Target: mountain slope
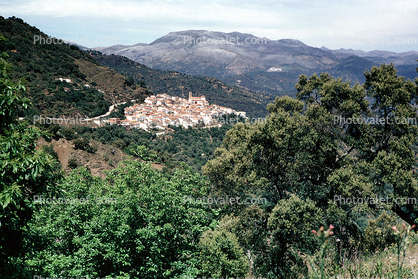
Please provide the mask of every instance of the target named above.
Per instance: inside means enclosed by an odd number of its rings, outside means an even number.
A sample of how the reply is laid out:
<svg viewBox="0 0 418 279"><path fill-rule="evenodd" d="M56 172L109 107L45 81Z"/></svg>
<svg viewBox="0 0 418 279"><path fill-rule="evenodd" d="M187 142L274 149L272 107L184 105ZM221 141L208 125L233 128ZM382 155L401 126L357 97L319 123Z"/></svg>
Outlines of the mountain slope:
<svg viewBox="0 0 418 279"><path fill-rule="evenodd" d="M250 34L244 34L236 32L226 33L201 30L191 30L189 31L173 32L148 44L139 44L131 46L115 46L95 49L107 54L113 54L122 55L156 69L180 71L189 74L211 76L218 78L261 70L266 70L270 68L289 64L310 69L321 67L330 67L338 63L335 55L321 49L308 46L299 41L287 39L274 41L256 37Z"/></svg>
<svg viewBox="0 0 418 279"><path fill-rule="evenodd" d="M71 46L49 36L38 29L27 24L21 19L13 17L6 19L0 16L0 33L7 41L0 41L0 53L6 52L9 56L9 60L14 66L15 78L25 78L27 91L22 93L33 101L34 107L29 113L30 115L67 116L96 116L107 112L111 103L128 100L135 98L140 99L150 93L144 88L126 84L125 77L101 66L89 55L75 46Z"/></svg>
<svg viewBox="0 0 418 279"><path fill-rule="evenodd" d="M127 76L132 76L135 80L144 81L149 89L155 94L167 94L184 98L188 98L190 91L196 96L205 95L207 99L210 103L216 104L232 108L239 111L246 111L248 116L258 117L262 117L267 114L266 105L273 100L269 97L239 87L227 85L219 80L211 77L202 77L190 76L179 72L155 70L124 57L115 55L103 55L99 52L95 51L90 51L91 55L101 64L113 68Z"/></svg>
<svg viewBox="0 0 418 279"><path fill-rule="evenodd" d="M382 51L375 51L367 52L359 50L331 50L324 47L320 48L311 47L297 40L288 39L278 40L271 40L237 32L226 33L202 30L187 30L189 31L172 32L156 40L150 44L138 44L130 46L120 45L95 49L105 54L114 54L124 56L155 69L172 70L192 75L212 76L228 83L265 94L274 96L295 93L294 85L297 81L299 75L326 72L331 72L334 76L357 82L363 82L363 71L376 65L393 63L397 66L402 66L404 71L399 74L405 73L407 78L414 79L418 52L397 53Z"/></svg>

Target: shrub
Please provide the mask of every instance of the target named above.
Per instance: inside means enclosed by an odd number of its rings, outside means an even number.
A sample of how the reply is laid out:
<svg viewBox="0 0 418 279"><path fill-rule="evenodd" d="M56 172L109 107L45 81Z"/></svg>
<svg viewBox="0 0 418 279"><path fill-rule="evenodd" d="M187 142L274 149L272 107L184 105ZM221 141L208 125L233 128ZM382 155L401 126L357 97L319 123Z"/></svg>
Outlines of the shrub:
<svg viewBox="0 0 418 279"><path fill-rule="evenodd" d="M73 140L74 146L75 144L75 149L86 150L89 146L90 148L89 144L89 141L85 138L81 139L77 139Z"/></svg>
<svg viewBox="0 0 418 279"><path fill-rule="evenodd" d="M68 128L64 127L63 126L61 134L68 140L72 140L78 138L78 136L72 128Z"/></svg>
<svg viewBox="0 0 418 279"><path fill-rule="evenodd" d="M93 154L97 152L97 148L93 146L91 146L89 145L86 149L86 151Z"/></svg>
<svg viewBox="0 0 418 279"><path fill-rule="evenodd" d="M79 164L75 158L70 158L68 162L68 167L72 169L74 169L78 167L79 165Z"/></svg>
<svg viewBox="0 0 418 279"><path fill-rule="evenodd" d="M52 144L50 145L46 145L42 146L42 150L47 153L51 155L51 156L57 160L58 160L58 155L56 151L54 149Z"/></svg>
<svg viewBox="0 0 418 279"><path fill-rule="evenodd" d="M126 147L126 143L122 140L119 139L112 142L113 146L117 147L115 148L124 149Z"/></svg>
<svg viewBox="0 0 418 279"><path fill-rule="evenodd" d="M396 238L392 232L392 224L396 222L396 218L393 214L389 214L384 211L378 218L374 219L368 221L368 224L363 234L364 235L363 244L364 249L372 253L378 250L382 251L383 250L391 245L396 242Z"/></svg>
<svg viewBox="0 0 418 279"><path fill-rule="evenodd" d="M237 237L233 233L223 230L208 230L202 234L199 245L201 250L200 254L200 258L202 270L202 275L215 278L240 277L238 278L245 277L248 272L249 268L248 260L238 242Z"/></svg>

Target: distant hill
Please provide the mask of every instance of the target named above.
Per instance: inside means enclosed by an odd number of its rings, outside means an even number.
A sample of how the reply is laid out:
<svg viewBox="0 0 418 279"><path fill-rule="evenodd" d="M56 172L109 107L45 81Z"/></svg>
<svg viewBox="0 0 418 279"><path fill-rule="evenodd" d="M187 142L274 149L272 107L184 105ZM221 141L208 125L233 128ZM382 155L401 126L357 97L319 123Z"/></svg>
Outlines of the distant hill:
<svg viewBox="0 0 418 279"><path fill-rule="evenodd" d="M376 65L393 63L397 66L402 66L402 70L399 74L411 79L416 78L416 72L418 53L414 51L401 53L382 51L373 51L349 50L345 49L331 50L324 47L320 48L312 47L294 39L271 40L237 32L226 33L203 30L189 30L187 31L172 32L156 40L150 44L141 43L129 46L117 45L108 47L94 48L105 54L114 54L124 56L155 69L172 70L192 75L207 76L218 78L225 82L265 94L274 96L286 94L295 94L294 86L300 74L307 74L329 72L335 76L356 82L363 82L363 71Z"/></svg>
<svg viewBox="0 0 418 279"><path fill-rule="evenodd" d="M33 101L34 108L30 111L30 115L66 116L73 116L88 117L100 115L108 111L110 104L133 99L142 99L151 93L147 89L128 82L126 77L100 65L88 54L81 50L76 46L66 44L56 38L52 38L35 27L29 25L21 19L13 17L6 19L0 16L0 34L7 39L0 42L0 53L6 52L9 56L9 60L14 66L15 78L25 78L27 91L22 93Z"/></svg>
<svg viewBox="0 0 418 279"><path fill-rule="evenodd" d="M255 71L266 70L273 67L288 65L310 69L322 67L331 67L338 63L334 54L321 49L308 46L299 41L287 39L274 41L264 38L259 38L252 35L235 32L227 33L199 30L188 30L190 31L173 32L149 44L138 44L130 46L119 45L95 49L107 54L113 54L122 55L138 62L157 69L178 71L193 75L212 76L218 78L243 74Z"/></svg>
<svg viewBox="0 0 418 279"><path fill-rule="evenodd" d="M364 58L352 55L341 60L340 63L329 71L332 75L337 76L346 80L350 80L362 83L364 82L364 70L368 69L369 70L376 64L371 61Z"/></svg>
<svg viewBox="0 0 418 279"><path fill-rule="evenodd" d="M215 78L211 77L196 77L173 71L164 71L152 69L142 64L133 61L125 57L114 55L104 55L96 51L91 51L90 54L101 64L110 67L127 76L131 76L137 81L145 83L150 90L155 94L161 94L165 93L174 96L178 96L184 98L188 98L190 91L195 96L205 95L210 104L216 104L232 108L238 111L246 111L248 116L259 117L264 117L267 113L266 107L268 103L273 101L273 99L262 94L253 92L236 86L230 86Z"/></svg>

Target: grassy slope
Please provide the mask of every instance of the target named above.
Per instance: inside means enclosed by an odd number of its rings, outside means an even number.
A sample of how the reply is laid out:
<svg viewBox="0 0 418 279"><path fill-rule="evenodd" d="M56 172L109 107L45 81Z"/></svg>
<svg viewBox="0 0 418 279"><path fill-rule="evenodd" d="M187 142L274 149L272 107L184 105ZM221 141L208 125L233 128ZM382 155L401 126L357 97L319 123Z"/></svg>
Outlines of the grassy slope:
<svg viewBox="0 0 418 279"><path fill-rule="evenodd" d="M105 92L104 94L106 99L111 101L113 103L117 103L127 101L129 101L133 99L138 100L142 100L146 96L152 94L147 89L139 86L135 86L131 87L125 84L125 76L115 72L107 67L101 66L96 65L89 61L81 60L76 60L75 62L79 68L81 72L86 75L86 79L89 83L93 82L97 82L97 88Z"/></svg>

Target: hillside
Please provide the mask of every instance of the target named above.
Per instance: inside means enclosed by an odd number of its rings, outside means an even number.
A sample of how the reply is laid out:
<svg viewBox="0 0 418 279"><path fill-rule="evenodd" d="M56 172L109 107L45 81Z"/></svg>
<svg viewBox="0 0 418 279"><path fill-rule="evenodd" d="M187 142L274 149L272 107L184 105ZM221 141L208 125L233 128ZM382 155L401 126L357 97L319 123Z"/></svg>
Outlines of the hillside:
<svg viewBox="0 0 418 279"><path fill-rule="evenodd" d="M127 79L126 77L107 67L97 65L89 61L81 60L76 60L75 63L79 67L80 71L86 75L86 80L92 83L96 83L98 88L107 93L105 95L112 103L116 103L128 101L133 100L137 100L141 101L147 96L152 95L152 93L145 87L140 86Z"/></svg>
<svg viewBox="0 0 418 279"><path fill-rule="evenodd" d="M128 130L118 125L108 125L100 127L78 126L69 125L58 127L54 125L43 125L37 124L38 127L52 135L52 140L49 142L41 138L38 143L39 147L51 146L54 150L62 168L67 171L79 166L87 166L94 175L104 176L103 171L115 168L120 161L127 159L129 154L136 158L152 162L153 167L160 170L164 168L165 173L170 173L177 168L183 168L183 162L196 172L201 172L201 167L214 157L216 148L220 147L227 131L234 126L227 124L220 127L204 127L200 125L193 128L172 127L162 134L157 135L156 131L148 132L141 129L132 129ZM137 153L139 147L143 149Z"/></svg>
<svg viewBox="0 0 418 279"><path fill-rule="evenodd" d="M6 40L0 42L0 52L5 52L9 56L9 60L14 66L14 77L25 78L27 90L23 94L31 99L34 105L33 109L21 115L73 116L90 117L100 115L108 111L110 105L119 101L135 99L142 99L150 93L144 88L126 82L125 77L99 65L92 57L77 47L66 44L56 38L52 38L35 27L30 26L21 19L13 17L6 19L0 16L0 33Z"/></svg>
<svg viewBox="0 0 418 279"><path fill-rule="evenodd" d="M303 70L300 68L296 69L291 69L285 72L272 72L260 71L248 73L226 78L224 79L227 83L258 92L270 97L273 98L277 96L287 95L295 97L296 95L295 85L297 82L300 74L312 75L315 71L313 70Z"/></svg>
<svg viewBox="0 0 418 279"><path fill-rule="evenodd" d="M148 88L155 94L167 94L184 98L188 98L189 92L192 91L194 96L205 95L209 103L229 107L238 111L246 111L248 116L259 117L265 116L267 112L266 107L267 103L272 101L271 97L235 86L230 86L215 78L209 77L190 76L179 72L155 70L144 65L133 61L125 57L114 55L104 55L96 51L90 51L91 55L101 64L109 67L115 69L126 76L132 76L135 80L147 85Z"/></svg>
<svg viewBox="0 0 418 279"><path fill-rule="evenodd" d="M416 159L418 128L411 118L416 117L418 79L412 82L399 76L394 65L382 65L364 73L364 85L354 84L327 75L301 77L295 87L298 91L297 99L285 96L269 104L267 122L232 124L231 115L223 115L220 122L229 123L220 127L198 125L193 127L170 127L163 132L156 130L128 129L119 125L86 126L31 123L17 118L20 109L24 112L31 104L22 94L17 78L27 73L21 68L13 70L7 56L2 54L0 62L0 278L139 278L143 279L204 278L416 278L418 250L418 180ZM33 51L33 55L25 58L14 56L12 62L39 61L32 82L55 103L42 103L45 109L83 111L93 114L105 104L135 97L135 90L148 94L146 83L152 84L158 89L194 90L195 94L212 94L211 98L235 105L254 104L256 93L224 84L214 78L193 78L180 73L156 71L119 56L80 51L77 47L65 47L69 54L58 51ZM274 78L301 67L290 65L271 67L254 81L274 88ZM369 60L351 54L345 57L341 57L340 70L368 67ZM4 46L11 55L24 48L10 35ZM96 57L115 69L97 65ZM289 40L286 44L303 47L302 43ZM59 64L46 68L51 57ZM52 81L44 86L54 71L59 72ZM117 107L115 114L121 115L122 105ZM115 71L133 75L126 78Z"/></svg>
<svg viewBox="0 0 418 279"><path fill-rule="evenodd" d="M217 78L227 83L264 94L276 96L285 94L294 95L296 91L294 86L300 74L310 75L314 73L330 72L333 76L360 83L364 82L363 71L377 65L393 63L397 66L402 66L399 73L405 77L413 80L415 76L416 61L418 53L414 51L399 53L384 51L374 51L348 50L344 49L332 50L325 47L319 48L309 46L300 41L292 39L271 40L237 32L227 33L203 30L189 30L185 31L172 32L156 40L150 44L141 43L129 46L118 45L107 47L93 48L105 54L114 54L124 56L155 69L172 70L191 75L210 76Z"/></svg>
<svg viewBox="0 0 418 279"><path fill-rule="evenodd" d="M97 176L104 177L104 171L113 169L117 166L119 162L128 158L128 155L119 149L107 144L103 144L97 141L93 141L90 143L96 150L96 152L92 153L82 150L74 148L74 143L64 138L62 138L48 142L42 138L37 142L39 148L52 147L55 152L57 153L58 159L62 167L67 173L72 170L75 166L84 166L88 167L93 175Z"/></svg>

